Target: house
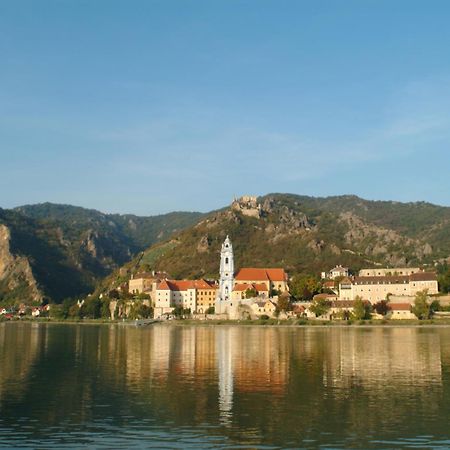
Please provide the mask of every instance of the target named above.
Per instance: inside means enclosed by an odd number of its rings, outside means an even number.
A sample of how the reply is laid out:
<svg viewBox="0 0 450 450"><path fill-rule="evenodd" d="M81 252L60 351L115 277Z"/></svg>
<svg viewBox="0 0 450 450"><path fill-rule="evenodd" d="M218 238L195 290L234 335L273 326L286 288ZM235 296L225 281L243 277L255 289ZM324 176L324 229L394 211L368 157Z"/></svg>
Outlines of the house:
<svg viewBox="0 0 450 450"><path fill-rule="evenodd" d="M264 284L269 292L269 296L272 291L277 291L281 293L289 291L288 282L288 277L284 269L280 268L241 268L236 272L234 279L234 286L245 284L249 285L254 284Z"/></svg>
<svg viewBox="0 0 450 450"><path fill-rule="evenodd" d="M275 303L270 300L262 300L254 302L251 306L251 309L254 314L258 316L266 315L270 317L274 317L275 315L276 307Z"/></svg>
<svg viewBox="0 0 450 450"><path fill-rule="evenodd" d="M394 320L403 319L418 319L412 311L412 305L409 303L388 303L389 312L386 317Z"/></svg>
<svg viewBox="0 0 450 450"><path fill-rule="evenodd" d="M327 272L322 272L321 275L322 279L329 279L333 280L339 277L348 277L349 275L349 269L340 265L338 265L333 268Z"/></svg>

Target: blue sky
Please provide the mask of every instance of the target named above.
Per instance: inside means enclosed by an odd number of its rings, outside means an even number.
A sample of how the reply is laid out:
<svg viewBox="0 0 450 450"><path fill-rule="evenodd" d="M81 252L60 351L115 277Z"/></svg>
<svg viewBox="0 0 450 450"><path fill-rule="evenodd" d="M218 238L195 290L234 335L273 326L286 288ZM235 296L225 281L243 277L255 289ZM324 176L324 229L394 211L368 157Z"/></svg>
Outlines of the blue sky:
<svg viewBox="0 0 450 450"><path fill-rule="evenodd" d="M160 1L0 0L0 206L5 208L46 201L74 204L106 211L146 215L178 210L210 210L229 204L234 195L285 192L318 196L354 194L367 198L406 201L422 200L450 206L450 3L446 1L320 0L304 1L166 0Z"/></svg>

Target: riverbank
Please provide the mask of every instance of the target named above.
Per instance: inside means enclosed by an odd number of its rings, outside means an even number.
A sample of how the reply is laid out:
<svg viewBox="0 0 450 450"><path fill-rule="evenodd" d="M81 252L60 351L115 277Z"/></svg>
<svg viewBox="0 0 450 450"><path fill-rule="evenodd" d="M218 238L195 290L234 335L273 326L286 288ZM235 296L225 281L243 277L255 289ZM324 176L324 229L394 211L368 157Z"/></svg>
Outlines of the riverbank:
<svg viewBox="0 0 450 450"><path fill-rule="evenodd" d="M311 327L315 328L320 327L334 328L341 327L345 328L354 327L445 327L450 327L450 319L408 320L377 320L343 321L341 320L329 321L305 319L294 319L280 320L276 319L258 320L205 320L182 319L178 320L163 321L140 325L145 328L153 326L244 326L295 327ZM137 321L126 320L90 319L82 319L78 320L68 319L38 318L21 318L23 319L5 320L0 320L0 324L9 323L31 323L54 324L83 325L110 325L133 326L137 326Z"/></svg>

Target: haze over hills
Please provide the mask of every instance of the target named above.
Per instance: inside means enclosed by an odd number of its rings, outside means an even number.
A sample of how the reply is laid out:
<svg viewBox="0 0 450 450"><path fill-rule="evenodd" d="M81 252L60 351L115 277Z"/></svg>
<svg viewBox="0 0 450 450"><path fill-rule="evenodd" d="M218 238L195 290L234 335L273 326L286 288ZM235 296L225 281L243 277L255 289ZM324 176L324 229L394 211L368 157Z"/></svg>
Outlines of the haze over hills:
<svg viewBox="0 0 450 450"><path fill-rule="evenodd" d="M44 204L23 206L12 210L0 210L0 301L7 302L30 299L60 301L64 298L84 295L99 286L110 286L123 280L117 269L124 265L130 274L149 268L166 271L176 278L201 277L217 277L219 248L226 235L230 235L234 245L236 266L282 266L292 275L298 273L316 274L336 264L348 265L355 270L363 266L384 265L433 265L450 257L450 208L422 202L406 203L383 201L369 201L353 196L319 198L288 194L270 194L256 199L248 198L235 202L230 206L207 214L180 212L151 217L140 217L132 215L104 214L98 211L67 205Z"/></svg>

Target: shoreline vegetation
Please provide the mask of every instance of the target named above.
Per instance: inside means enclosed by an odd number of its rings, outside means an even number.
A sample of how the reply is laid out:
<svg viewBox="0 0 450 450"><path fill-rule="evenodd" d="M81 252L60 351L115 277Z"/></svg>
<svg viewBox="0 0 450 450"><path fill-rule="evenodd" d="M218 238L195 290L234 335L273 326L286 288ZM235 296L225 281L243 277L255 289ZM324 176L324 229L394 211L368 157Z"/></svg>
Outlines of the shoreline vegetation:
<svg viewBox="0 0 450 450"><path fill-rule="evenodd" d="M386 319L366 320L337 320L331 321L327 320L309 319L301 319L288 319L282 320L276 319L258 320L206 320L190 319L168 320L139 325L142 328L148 328L154 326L259 326L282 327L295 327L350 328L354 327L358 328L365 327L421 327L450 327L450 319L444 319L412 320L408 319L390 320ZM25 318L10 320L5 320L0 317L0 324L9 323L61 324L76 325L109 325L136 326L138 321L134 320L111 320L99 318L100 319L81 319L77 320L71 319L39 318Z"/></svg>

